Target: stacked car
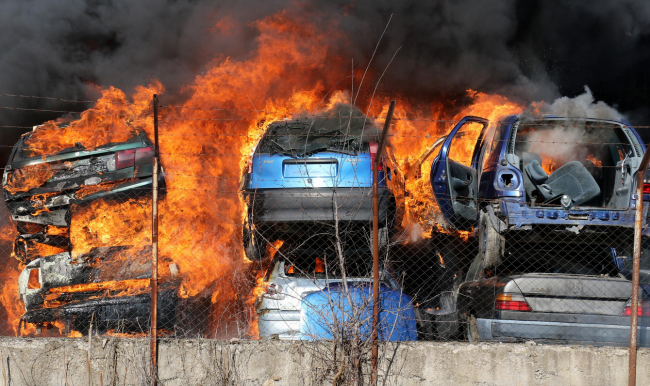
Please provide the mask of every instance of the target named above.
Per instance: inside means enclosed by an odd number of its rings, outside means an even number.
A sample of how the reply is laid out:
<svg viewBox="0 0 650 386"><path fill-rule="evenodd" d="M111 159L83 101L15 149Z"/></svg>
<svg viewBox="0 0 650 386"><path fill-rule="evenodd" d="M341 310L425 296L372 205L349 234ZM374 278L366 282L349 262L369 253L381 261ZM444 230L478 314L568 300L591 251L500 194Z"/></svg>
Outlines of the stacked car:
<svg viewBox="0 0 650 386"><path fill-rule="evenodd" d="M150 315L150 292L149 288L151 247L147 245L121 245L93 247L83 253L73 253L70 237L70 227L76 212L101 200L108 207L121 205L127 201L150 196L153 176L153 145L144 133L134 131L128 140L87 149L81 144L47 155L34 154L29 145L33 132L24 134L13 149L3 177L4 198L18 232L14 245L14 254L25 266L19 278L19 295L26 311L19 322L22 331L27 325L34 326L38 332L59 322L64 325L66 334L74 331L86 333L92 324L98 331L139 332L148 330ZM184 315L179 315L179 304L194 301L179 298L177 293L178 279L173 277L161 285L159 311L161 327L173 332ZM159 185L164 186L164 180L160 177Z"/></svg>

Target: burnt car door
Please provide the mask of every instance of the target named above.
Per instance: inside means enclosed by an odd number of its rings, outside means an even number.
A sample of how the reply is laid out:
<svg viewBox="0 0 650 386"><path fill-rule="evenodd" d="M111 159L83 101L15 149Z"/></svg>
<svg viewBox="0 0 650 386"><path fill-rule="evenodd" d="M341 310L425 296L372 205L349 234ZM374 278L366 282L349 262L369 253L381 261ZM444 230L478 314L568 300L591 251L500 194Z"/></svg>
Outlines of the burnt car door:
<svg viewBox="0 0 650 386"><path fill-rule="evenodd" d="M478 191L478 178L479 158L489 121L484 118L472 116L466 116L451 131L442 146L438 157L433 161L431 169L431 181L435 197L439 207L446 220L452 227L462 230L468 230L476 224L478 216L478 207L477 203Z"/></svg>

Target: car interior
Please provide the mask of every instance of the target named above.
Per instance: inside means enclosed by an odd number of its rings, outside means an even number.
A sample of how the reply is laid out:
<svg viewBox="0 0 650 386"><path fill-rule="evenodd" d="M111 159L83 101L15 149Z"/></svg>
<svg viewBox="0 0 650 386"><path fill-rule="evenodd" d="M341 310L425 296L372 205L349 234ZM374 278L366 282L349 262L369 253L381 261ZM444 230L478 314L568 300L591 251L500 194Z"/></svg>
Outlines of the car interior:
<svg viewBox="0 0 650 386"><path fill-rule="evenodd" d="M560 206L562 197L567 195L571 200L569 204L565 200L564 207L572 206L610 208L626 208L629 203L629 197L632 184L633 165L631 159L635 154L629 139L618 125L599 122L569 125L565 122L561 124L554 122L549 124L521 125L512 133L509 149L509 161L522 172L527 202L532 206ZM572 134L571 130L576 127L580 134ZM559 137L557 133L566 134L566 139Z"/></svg>

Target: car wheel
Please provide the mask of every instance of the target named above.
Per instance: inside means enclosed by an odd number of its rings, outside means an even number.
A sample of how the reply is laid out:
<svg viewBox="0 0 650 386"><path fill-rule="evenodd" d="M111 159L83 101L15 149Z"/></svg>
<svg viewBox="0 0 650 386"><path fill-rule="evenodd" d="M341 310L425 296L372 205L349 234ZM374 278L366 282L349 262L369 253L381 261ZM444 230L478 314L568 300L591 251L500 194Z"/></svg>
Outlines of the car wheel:
<svg viewBox="0 0 650 386"><path fill-rule="evenodd" d="M479 226L479 255L483 263L483 269L491 268L497 266L501 263L504 251L505 244L505 240L503 236L499 234L493 226L489 216L485 211L481 211Z"/></svg>
<svg viewBox="0 0 650 386"><path fill-rule="evenodd" d="M480 342L480 338L478 330L477 320L475 316L476 315L471 314L470 315L467 322L466 331L466 336L467 340L471 343L476 343Z"/></svg>
<svg viewBox="0 0 650 386"><path fill-rule="evenodd" d="M418 340L431 340L434 334L432 323L432 318L429 314L424 311L420 310L418 307L414 307L415 314L418 331Z"/></svg>
<svg viewBox="0 0 650 386"><path fill-rule="evenodd" d="M245 224L243 227L243 241L245 253L247 258L252 261L259 261L264 259L266 252L266 240L258 235L254 235L254 232Z"/></svg>
<svg viewBox="0 0 650 386"><path fill-rule="evenodd" d="M456 338L458 334L459 330L459 325L458 316L456 312L444 315L436 315L435 320L436 334L438 339L443 340L450 340Z"/></svg>

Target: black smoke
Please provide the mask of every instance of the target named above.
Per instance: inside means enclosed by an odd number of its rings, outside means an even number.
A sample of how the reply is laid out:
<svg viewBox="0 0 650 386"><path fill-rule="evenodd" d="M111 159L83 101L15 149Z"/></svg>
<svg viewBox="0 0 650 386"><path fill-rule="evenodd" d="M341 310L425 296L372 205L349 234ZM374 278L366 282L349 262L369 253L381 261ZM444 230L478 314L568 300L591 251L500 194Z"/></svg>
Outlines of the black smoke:
<svg viewBox="0 0 650 386"><path fill-rule="evenodd" d="M636 124L650 124L649 96L650 50L650 2L643 0L560 1L556 0L374 1L227 1L93 0L89 1L63 0L40 1L6 0L0 6L0 94L20 94L84 100L98 97L95 86L115 86L128 92L157 78L165 87L167 100L184 98L182 88L213 63L228 57L237 60L247 58L255 48L258 34L254 21L284 10L300 20L343 35L338 54L362 69L368 64L382 31L388 26L371 66L374 75L381 72L396 55L379 88L379 93L408 95L424 104L443 96L462 105L466 89L503 94L520 101L553 100L561 96L574 96L582 93L585 85L589 86L596 100L614 106ZM0 106L10 106L80 111L89 106L47 100L0 97ZM31 126L62 114L0 110L0 125ZM12 145L23 129L1 128L3 146ZM376 75L367 84L377 81Z"/></svg>

